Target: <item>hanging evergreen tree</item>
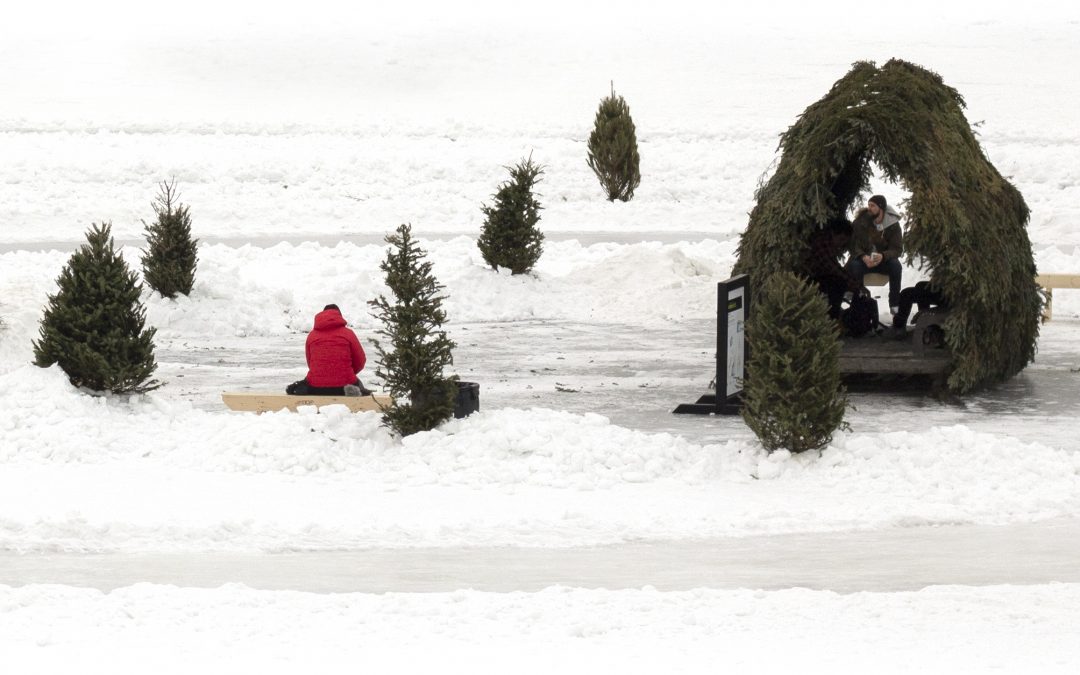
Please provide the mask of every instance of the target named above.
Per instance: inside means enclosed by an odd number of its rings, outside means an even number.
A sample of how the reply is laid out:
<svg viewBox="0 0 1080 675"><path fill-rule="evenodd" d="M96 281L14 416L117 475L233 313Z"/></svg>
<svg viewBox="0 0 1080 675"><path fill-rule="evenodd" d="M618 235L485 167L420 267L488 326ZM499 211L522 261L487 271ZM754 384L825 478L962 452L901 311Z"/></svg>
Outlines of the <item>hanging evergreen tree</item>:
<svg viewBox="0 0 1080 675"><path fill-rule="evenodd" d="M443 288L431 273L432 263L425 260L425 253L411 236L411 225L403 224L385 240L391 247L380 267L385 274L386 284L394 295L393 305L382 295L369 303L384 326L377 332L388 340L387 350L377 339L374 344L379 355L379 365L375 375L382 378L394 399L394 404L383 413L383 423L403 436L434 428L452 416L457 388L457 377L444 377L443 369L453 363L452 350L455 345L441 328L447 317L441 305L445 297L439 294Z"/></svg>
<svg viewBox="0 0 1080 675"><path fill-rule="evenodd" d="M160 192L153 205L157 218L153 224L144 224L147 241L147 247L142 258L143 277L148 285L163 296L172 299L178 294L189 295L194 283L197 260L197 240L192 240L189 207L178 203L178 195L174 182L164 181L160 187Z"/></svg>
<svg viewBox="0 0 1080 675"><path fill-rule="evenodd" d="M835 323L830 319L824 298L817 290L792 273L784 271L769 276L755 298L756 305L746 324L747 338L752 348L747 361L742 416L768 451L785 448L795 453L827 446L836 430L848 428L843 418L847 405L846 392L842 387L839 360L841 346Z"/></svg>
<svg viewBox="0 0 1080 675"><path fill-rule="evenodd" d="M588 142L588 164L598 178L610 202L618 199L625 202L631 199L640 182L639 158L635 128L628 105L622 96L617 96L612 86L611 95L602 100L596 115L594 127Z"/></svg>
<svg viewBox="0 0 1080 675"><path fill-rule="evenodd" d="M506 167L510 172L510 179L502 184L493 197L493 205L481 207L485 218L478 244L484 259L493 268L502 267L510 269L513 274L529 273L542 254L544 237L537 227L541 208L532 191L544 169L533 163L530 157L513 167Z"/></svg>
<svg viewBox="0 0 1080 675"><path fill-rule="evenodd" d="M58 279L58 292L50 297L40 324L40 339L33 344L36 366L47 367L57 362L75 386L116 393L146 392L161 385L150 378L156 369L153 339L155 328L145 328L145 310L140 301L141 286L135 273L130 270L115 248L108 223L91 226L87 234L87 243L72 255Z"/></svg>

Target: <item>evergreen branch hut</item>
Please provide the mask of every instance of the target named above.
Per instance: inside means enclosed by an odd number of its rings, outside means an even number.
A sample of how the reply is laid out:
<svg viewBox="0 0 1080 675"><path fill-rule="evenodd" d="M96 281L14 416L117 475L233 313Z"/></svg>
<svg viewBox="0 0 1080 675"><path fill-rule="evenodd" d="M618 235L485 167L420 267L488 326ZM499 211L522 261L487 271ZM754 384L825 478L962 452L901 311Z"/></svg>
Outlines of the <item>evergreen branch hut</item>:
<svg viewBox="0 0 1080 675"><path fill-rule="evenodd" d="M781 158L774 174L756 191L756 203L740 242L735 271L751 275L751 288L760 288L766 276L780 270L799 268L811 233L836 218L845 218L857 198L868 193L873 161L885 178L906 188L911 196L906 206L905 255L918 260L934 287L942 291L953 309L943 328L951 359L946 370L948 390L961 394L1010 377L1022 370L1034 357L1042 303L1030 241L1026 232L1029 210L1018 190L997 171L983 152L963 112L964 99L936 73L895 58L878 69L873 62L859 62L780 137Z"/></svg>

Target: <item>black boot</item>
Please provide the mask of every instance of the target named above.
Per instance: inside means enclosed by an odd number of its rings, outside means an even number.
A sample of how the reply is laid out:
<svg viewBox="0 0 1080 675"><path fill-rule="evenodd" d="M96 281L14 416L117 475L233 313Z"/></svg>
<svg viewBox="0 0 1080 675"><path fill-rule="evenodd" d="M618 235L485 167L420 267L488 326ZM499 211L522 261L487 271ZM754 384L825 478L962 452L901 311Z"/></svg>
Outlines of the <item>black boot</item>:
<svg viewBox="0 0 1080 675"><path fill-rule="evenodd" d="M898 317L894 317L892 325L887 334L890 339L898 340L906 340L908 336L907 328L904 321L900 321Z"/></svg>

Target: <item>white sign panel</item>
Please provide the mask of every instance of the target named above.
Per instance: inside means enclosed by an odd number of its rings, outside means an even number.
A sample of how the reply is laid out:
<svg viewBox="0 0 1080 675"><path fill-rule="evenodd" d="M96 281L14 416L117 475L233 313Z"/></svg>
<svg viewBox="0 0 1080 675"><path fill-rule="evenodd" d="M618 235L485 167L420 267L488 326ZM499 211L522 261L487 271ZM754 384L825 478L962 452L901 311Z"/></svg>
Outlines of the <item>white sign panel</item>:
<svg viewBox="0 0 1080 675"><path fill-rule="evenodd" d="M740 380L744 379L745 313L744 296L746 289L744 285L729 290L726 307L727 309L726 382L725 394L729 397L742 391Z"/></svg>

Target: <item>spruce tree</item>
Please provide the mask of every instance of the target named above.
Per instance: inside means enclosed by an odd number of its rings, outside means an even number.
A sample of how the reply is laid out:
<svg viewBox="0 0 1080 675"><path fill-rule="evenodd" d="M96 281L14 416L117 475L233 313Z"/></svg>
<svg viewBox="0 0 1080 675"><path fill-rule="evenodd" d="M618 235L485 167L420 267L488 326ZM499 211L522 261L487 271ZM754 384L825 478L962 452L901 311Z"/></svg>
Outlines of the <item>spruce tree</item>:
<svg viewBox="0 0 1080 675"><path fill-rule="evenodd" d="M49 297L40 326L39 339L33 343L36 366L47 367L57 362L68 376L73 385L103 392L124 393L141 393L157 388L161 384L150 379L156 368L153 339L155 328L145 328L145 310L140 301L141 285L115 248L109 223L91 226L87 234L87 243L72 255L58 279L58 292Z"/></svg>
<svg viewBox="0 0 1080 675"><path fill-rule="evenodd" d="M443 288L432 275L432 263L425 260L426 254L411 236L411 225L403 224L385 240L391 247L380 267L385 274L386 284L394 296L393 305L382 295L369 303L384 326L376 332L388 341L386 349L377 339L373 343L380 357L376 375L384 381L395 402L383 414L383 424L403 436L434 428L452 416L457 388L457 377L444 377L443 369L453 363L452 350L455 345L441 328L447 317L441 305L446 296L440 295Z"/></svg>
<svg viewBox="0 0 1080 675"><path fill-rule="evenodd" d="M142 258L143 277L148 285L163 296L172 299L178 294L189 295L194 283L197 260L197 240L192 240L189 207L178 203L178 195L174 182L163 181L160 186L160 192L153 204L157 219L153 224L144 224L147 241L147 247Z"/></svg>
<svg viewBox="0 0 1080 675"><path fill-rule="evenodd" d="M544 168L533 163L530 157L512 167L506 167L510 173L510 179L502 184L493 197L493 205L481 207L485 218L478 244L484 259L492 268L502 267L510 269L513 274L529 273L542 254L544 237L537 227L541 206L532 192Z"/></svg>
<svg viewBox="0 0 1080 675"><path fill-rule="evenodd" d="M770 275L755 296L755 306L746 324L749 355L747 362L742 415L768 452L784 447L794 453L827 446L836 430L848 428L843 419L847 404L846 391L842 386L839 365L840 343L835 322L829 317L826 302L820 293L791 272L785 271Z"/></svg>
<svg viewBox="0 0 1080 675"><path fill-rule="evenodd" d="M603 98L596 114L594 126L588 142L588 164L600 181L609 201L620 200L625 202L631 199L640 182L639 158L635 128L628 105L622 96L617 96L612 87L611 96Z"/></svg>

